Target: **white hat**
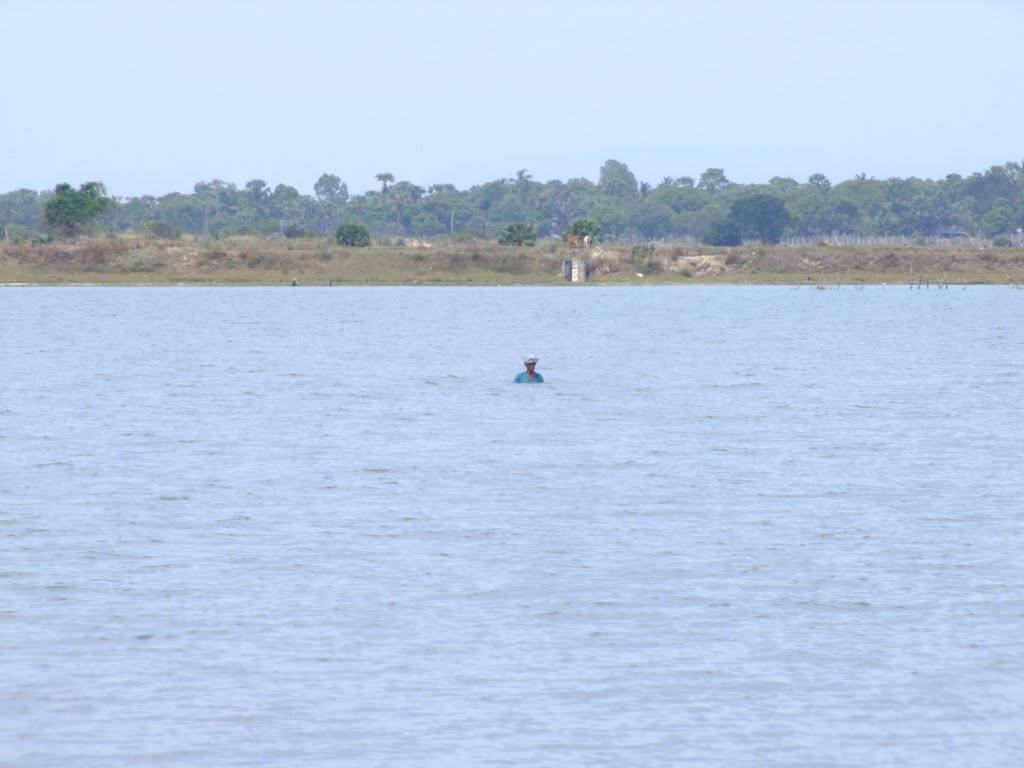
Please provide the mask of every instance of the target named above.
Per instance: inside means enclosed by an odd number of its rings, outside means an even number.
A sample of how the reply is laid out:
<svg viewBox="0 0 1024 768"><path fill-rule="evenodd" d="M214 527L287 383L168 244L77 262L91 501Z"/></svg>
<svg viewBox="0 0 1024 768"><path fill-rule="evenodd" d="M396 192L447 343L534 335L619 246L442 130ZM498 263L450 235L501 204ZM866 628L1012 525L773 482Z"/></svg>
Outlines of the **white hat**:
<svg viewBox="0 0 1024 768"><path fill-rule="evenodd" d="M531 363L537 364L538 358L534 355L529 354L524 357L524 364Z"/></svg>

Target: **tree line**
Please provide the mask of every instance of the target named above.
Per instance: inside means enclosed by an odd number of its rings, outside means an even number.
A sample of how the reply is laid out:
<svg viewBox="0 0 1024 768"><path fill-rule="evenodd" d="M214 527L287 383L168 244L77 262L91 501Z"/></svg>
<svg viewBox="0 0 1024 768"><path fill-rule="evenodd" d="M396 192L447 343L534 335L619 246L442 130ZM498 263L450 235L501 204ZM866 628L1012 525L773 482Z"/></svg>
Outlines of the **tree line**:
<svg viewBox="0 0 1024 768"><path fill-rule="evenodd" d="M666 177L656 184L638 181L625 163L610 159L601 167L597 183L585 178L536 182L527 171L461 190L450 184L436 184L425 188L385 172L376 175L381 187L353 196L339 176L326 172L314 183L312 195L303 195L289 185L272 186L257 178L240 187L220 180L198 182L190 194L110 198L101 182L89 182L76 189L65 183L43 193L23 188L0 195L0 225L7 240L51 236L67 237L90 232L146 232L160 237L253 235L294 237L331 235L343 224L364 228L378 238L397 237L429 238L462 234L507 239L511 230L514 242L564 235L579 218L597 223L601 239L626 241L685 240L729 246L750 238L770 243L789 236L825 237L834 234L874 236L975 236L1007 239L1024 227L1024 165L1012 161L965 177L952 173L940 180L892 178L881 180L860 175L835 184L819 173L802 182L778 176L763 184L732 183L721 168L709 168L698 177Z"/></svg>

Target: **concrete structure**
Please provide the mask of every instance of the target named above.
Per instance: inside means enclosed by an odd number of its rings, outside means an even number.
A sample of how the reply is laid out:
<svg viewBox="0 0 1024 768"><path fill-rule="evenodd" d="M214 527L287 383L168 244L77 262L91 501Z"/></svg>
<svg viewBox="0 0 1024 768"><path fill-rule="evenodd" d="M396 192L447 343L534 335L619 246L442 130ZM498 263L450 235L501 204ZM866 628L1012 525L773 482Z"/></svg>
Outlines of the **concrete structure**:
<svg viewBox="0 0 1024 768"><path fill-rule="evenodd" d="M581 259L563 260L562 271L563 278L567 281L574 282L585 282L587 278L587 266L585 260Z"/></svg>

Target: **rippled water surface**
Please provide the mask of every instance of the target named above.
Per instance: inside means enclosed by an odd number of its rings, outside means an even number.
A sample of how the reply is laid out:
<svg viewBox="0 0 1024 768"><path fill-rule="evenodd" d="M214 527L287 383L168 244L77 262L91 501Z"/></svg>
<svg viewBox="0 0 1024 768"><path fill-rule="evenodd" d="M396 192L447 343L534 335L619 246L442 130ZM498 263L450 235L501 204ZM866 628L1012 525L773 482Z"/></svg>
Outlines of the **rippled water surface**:
<svg viewBox="0 0 1024 768"><path fill-rule="evenodd" d="M1024 764L1024 405L1024 293L1006 288L612 288L6 288L0 299L0 766L1011 766ZM526 352L538 354L544 386L511 385Z"/></svg>

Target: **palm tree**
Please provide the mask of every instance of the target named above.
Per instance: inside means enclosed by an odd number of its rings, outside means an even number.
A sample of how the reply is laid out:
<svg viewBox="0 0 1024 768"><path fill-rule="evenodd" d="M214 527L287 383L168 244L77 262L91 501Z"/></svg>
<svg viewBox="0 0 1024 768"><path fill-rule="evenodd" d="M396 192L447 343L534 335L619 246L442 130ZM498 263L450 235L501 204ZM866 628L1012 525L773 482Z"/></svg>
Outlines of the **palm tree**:
<svg viewBox="0 0 1024 768"><path fill-rule="evenodd" d="M395 176L389 172L381 172L374 177L381 182L382 186L381 193L386 195L389 183L395 181Z"/></svg>
<svg viewBox="0 0 1024 768"><path fill-rule="evenodd" d="M407 206L421 199L424 190L420 187L414 185L407 181L400 181L391 188L391 199L396 209L396 227L400 233L402 229L401 218L403 209Z"/></svg>
<svg viewBox="0 0 1024 768"><path fill-rule="evenodd" d="M532 175L528 173L526 169L522 169L516 172L515 186L521 202L526 203Z"/></svg>

